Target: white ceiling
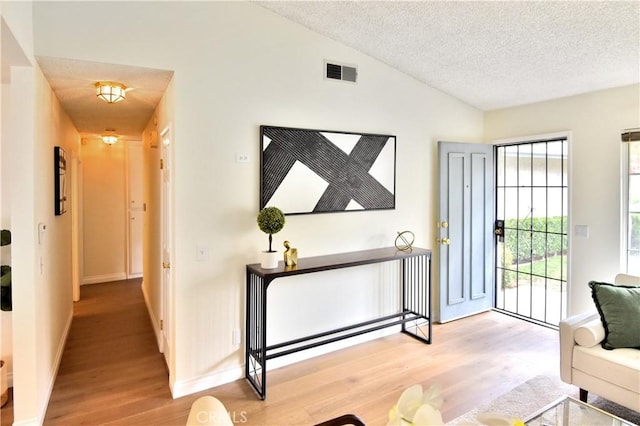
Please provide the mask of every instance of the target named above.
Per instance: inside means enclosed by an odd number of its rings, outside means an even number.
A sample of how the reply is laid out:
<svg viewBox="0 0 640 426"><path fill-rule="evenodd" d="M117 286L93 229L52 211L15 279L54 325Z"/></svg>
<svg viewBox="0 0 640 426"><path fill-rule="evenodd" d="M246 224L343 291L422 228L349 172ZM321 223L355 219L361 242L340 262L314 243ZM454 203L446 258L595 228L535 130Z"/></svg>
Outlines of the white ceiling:
<svg viewBox="0 0 640 426"><path fill-rule="evenodd" d="M364 53L482 110L490 110L551 99L640 82L640 1L419 1L259 1L260 5L280 15ZM365 68L358 68L360 74L368 72Z"/></svg>
<svg viewBox="0 0 640 426"><path fill-rule="evenodd" d="M67 112L79 133L84 137L98 137L108 129L113 129L121 138L131 140L140 140L143 131L164 93L174 72L153 69L49 57L37 56L37 60L44 74L65 111ZM113 105L97 98L94 83L107 80L121 82L127 86L126 99Z"/></svg>

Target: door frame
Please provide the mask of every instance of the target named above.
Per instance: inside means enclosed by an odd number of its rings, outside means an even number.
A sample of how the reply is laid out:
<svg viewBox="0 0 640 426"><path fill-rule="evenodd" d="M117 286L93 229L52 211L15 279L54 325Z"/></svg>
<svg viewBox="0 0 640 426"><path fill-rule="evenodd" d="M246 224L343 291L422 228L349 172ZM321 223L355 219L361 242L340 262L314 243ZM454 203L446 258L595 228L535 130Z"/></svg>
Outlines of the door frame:
<svg viewBox="0 0 640 426"><path fill-rule="evenodd" d="M163 354L170 373L170 382L173 370L171 362L173 358L172 347L173 335L172 337L173 323L172 286L173 276L171 267L173 239L172 234L172 219L173 199L171 174L173 161L172 148L173 139L171 126L169 125L160 132L161 165L160 192L161 263L160 267L161 285L160 291L161 297L160 320L162 320L160 350Z"/></svg>

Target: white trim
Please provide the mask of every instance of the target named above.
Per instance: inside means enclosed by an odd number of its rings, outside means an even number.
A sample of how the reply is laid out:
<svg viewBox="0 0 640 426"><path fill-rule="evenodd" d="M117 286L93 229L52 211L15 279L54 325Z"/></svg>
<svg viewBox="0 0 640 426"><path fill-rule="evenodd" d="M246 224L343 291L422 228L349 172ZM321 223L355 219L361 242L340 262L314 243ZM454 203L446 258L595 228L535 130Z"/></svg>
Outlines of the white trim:
<svg viewBox="0 0 640 426"><path fill-rule="evenodd" d="M526 136L517 137L495 140L491 142L494 145L508 145L518 143L532 143L539 142L547 140L565 138L570 143L572 132L569 130L565 131L555 132L545 134L541 134Z"/></svg>
<svg viewBox="0 0 640 426"><path fill-rule="evenodd" d="M119 273L90 276L88 277L83 277L81 281L81 285L94 284L107 282L116 281L126 280L127 278L126 272L119 272Z"/></svg>
<svg viewBox="0 0 640 426"><path fill-rule="evenodd" d="M61 338L55 355L53 365L52 363L51 379L47 389L43 403L41 407L39 407L40 411L37 419L13 423L16 425L43 425L44 420L53 389L57 376L66 344L69 335L73 317L73 307L69 312L67 322L64 329L62 338Z"/></svg>
<svg viewBox="0 0 640 426"><path fill-rule="evenodd" d="M157 342L159 350L159 352L163 353L163 347L162 332L159 326L160 322L155 316L153 311L151 305L148 295L145 289L144 283L142 283L141 287L145 303L152 325Z"/></svg>
<svg viewBox="0 0 640 426"><path fill-rule="evenodd" d="M225 384L244 378L244 366L239 366L230 369L198 377L185 380L180 380L170 384L172 396L175 399Z"/></svg>
<svg viewBox="0 0 640 426"><path fill-rule="evenodd" d="M620 188L621 203L620 210L620 246L621 250L620 263L620 271L628 272L628 257L629 257L627 240L628 242L629 220L628 222L629 212L629 148L630 144L626 143L620 143L621 147Z"/></svg>

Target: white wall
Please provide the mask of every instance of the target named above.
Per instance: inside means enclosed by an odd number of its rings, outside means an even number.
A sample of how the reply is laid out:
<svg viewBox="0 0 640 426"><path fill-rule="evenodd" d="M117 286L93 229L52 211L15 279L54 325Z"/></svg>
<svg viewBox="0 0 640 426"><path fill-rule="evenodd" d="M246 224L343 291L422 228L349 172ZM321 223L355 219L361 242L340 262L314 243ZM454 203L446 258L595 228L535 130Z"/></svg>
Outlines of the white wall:
<svg viewBox="0 0 640 426"><path fill-rule="evenodd" d="M81 280L82 284L88 284L126 279L126 228L127 224L126 199L126 141L121 141L113 145L107 145L97 138L87 138L85 144L81 146L81 157L83 166L82 199L82 239L83 276Z"/></svg>
<svg viewBox="0 0 640 426"><path fill-rule="evenodd" d="M438 139L466 141L481 140L483 125L482 113L374 60L249 3L119 3L119 19L106 29L95 25L95 17L113 10L112 3L53 3L34 4L36 51L40 55L124 64L174 70L175 110L174 134L175 240L172 264L175 313L175 359L174 394L178 395L240 377L243 360L241 348L231 345L231 330L244 328L244 264L256 262L267 238L254 224L258 208L258 129L260 124L392 134L397 135L397 210L371 213L347 213L290 217L279 238L288 238L306 256L392 245L397 230L411 229L416 233L418 246L431 247L434 238L436 145ZM359 81L357 85L322 80L323 59L356 64L359 68ZM196 244L206 243L213 249L210 262L195 262ZM249 153L250 163L234 163L235 152ZM330 305L332 297L326 292L318 302ZM278 313L288 307L272 303L270 309ZM343 315L328 308L326 316ZM347 285L345 278L335 277Z"/></svg>
<svg viewBox="0 0 640 426"><path fill-rule="evenodd" d="M640 86L635 85L501 110L485 113L485 141L492 141L500 139L565 131L571 131L570 160L570 219L571 223L569 277L569 313L577 313L594 308L587 282L593 280L612 281L620 266L621 202L620 193L621 171L621 152L624 147L620 140L621 129L640 126ZM589 238L573 236L573 228L577 225L589 226Z"/></svg>

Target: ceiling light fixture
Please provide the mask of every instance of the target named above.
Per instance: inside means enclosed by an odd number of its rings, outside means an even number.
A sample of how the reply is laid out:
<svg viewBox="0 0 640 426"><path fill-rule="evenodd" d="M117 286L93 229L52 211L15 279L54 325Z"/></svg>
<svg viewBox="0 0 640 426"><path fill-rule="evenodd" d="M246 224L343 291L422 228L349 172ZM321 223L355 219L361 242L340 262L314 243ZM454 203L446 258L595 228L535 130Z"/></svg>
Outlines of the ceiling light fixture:
<svg viewBox="0 0 640 426"><path fill-rule="evenodd" d="M116 135L114 130L109 129L105 129L105 132L107 132L102 135L102 141L106 144L111 145L115 144L118 140L119 137Z"/></svg>
<svg viewBox="0 0 640 426"><path fill-rule="evenodd" d="M115 82L107 81L101 81L96 83L95 84L97 97L109 103L115 103L125 99L126 95L126 87L124 84Z"/></svg>

